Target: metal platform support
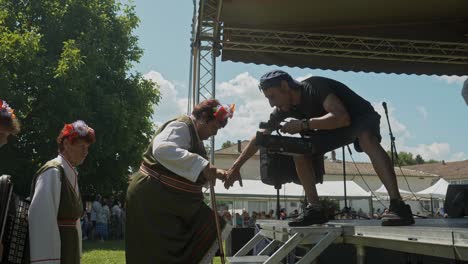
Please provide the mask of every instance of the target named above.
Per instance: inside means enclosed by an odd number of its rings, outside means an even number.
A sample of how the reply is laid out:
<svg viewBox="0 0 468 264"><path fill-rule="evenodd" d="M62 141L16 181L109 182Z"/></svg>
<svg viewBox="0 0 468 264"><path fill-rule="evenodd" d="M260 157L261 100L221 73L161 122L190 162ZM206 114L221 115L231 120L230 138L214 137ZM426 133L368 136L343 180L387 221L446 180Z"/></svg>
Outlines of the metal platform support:
<svg viewBox="0 0 468 264"><path fill-rule="evenodd" d="M219 20L222 7L222 0L200 0L197 18L194 10L193 27L192 32L190 76L188 99L189 104L188 113L202 100L215 98L215 79L216 59L220 54L220 36L221 26ZM212 137L210 150L211 162L214 162L214 137Z"/></svg>
<svg viewBox="0 0 468 264"><path fill-rule="evenodd" d="M356 245L356 255L357 259L356 263L359 264L365 264L366 262L366 254L365 247L362 245Z"/></svg>
<svg viewBox="0 0 468 264"><path fill-rule="evenodd" d="M264 226L264 228L258 233L243 247L232 257L228 257L228 262L232 264L258 263L271 264L281 263L289 254L293 253L295 248L301 245L312 245L304 256L295 263L299 264L314 263L318 256L339 237L344 233L342 227L292 228L269 226ZM271 241L257 256L245 256L250 251L251 251L261 240L273 238Z"/></svg>

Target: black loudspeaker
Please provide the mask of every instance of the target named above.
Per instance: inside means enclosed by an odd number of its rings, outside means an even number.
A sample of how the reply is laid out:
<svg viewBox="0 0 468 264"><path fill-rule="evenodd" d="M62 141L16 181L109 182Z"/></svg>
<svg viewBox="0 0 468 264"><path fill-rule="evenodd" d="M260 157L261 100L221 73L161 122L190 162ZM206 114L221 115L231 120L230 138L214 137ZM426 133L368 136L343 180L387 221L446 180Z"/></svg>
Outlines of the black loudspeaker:
<svg viewBox="0 0 468 264"><path fill-rule="evenodd" d="M447 191L444 206L445 211L449 217L455 218L459 217L463 217L468 214L468 184L450 184L447 189Z"/></svg>
<svg viewBox="0 0 468 264"><path fill-rule="evenodd" d="M231 232L231 250L232 254L236 254L244 245L254 237L255 233L255 228L233 228ZM253 250L251 250L247 255L251 256L253 252Z"/></svg>
<svg viewBox="0 0 468 264"><path fill-rule="evenodd" d="M293 182L300 184L297 174L294 162L293 157L280 154L274 154L270 153L264 148L260 146L260 170L261 180L264 184L275 186L275 188L280 189L282 184Z"/></svg>
<svg viewBox="0 0 468 264"><path fill-rule="evenodd" d="M301 184L297 174L295 165L294 160L292 156L273 153L269 153L264 147L260 147L260 172L261 180L264 184L275 186L275 188L280 189L282 184L293 182L300 185ZM314 169L314 173L316 177L316 183L323 183L323 175L325 174L324 165L324 159L323 155L314 155L316 156L311 156L312 160L312 164Z"/></svg>

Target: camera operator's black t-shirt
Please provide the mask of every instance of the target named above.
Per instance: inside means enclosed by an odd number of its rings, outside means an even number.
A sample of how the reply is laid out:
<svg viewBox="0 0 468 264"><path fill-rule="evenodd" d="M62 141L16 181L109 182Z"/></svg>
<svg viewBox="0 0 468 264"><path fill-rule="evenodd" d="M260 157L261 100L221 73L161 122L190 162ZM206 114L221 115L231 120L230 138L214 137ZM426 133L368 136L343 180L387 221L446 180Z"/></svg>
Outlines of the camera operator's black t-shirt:
<svg viewBox="0 0 468 264"><path fill-rule="evenodd" d="M301 82L301 102L292 109L290 113L282 113L276 107L270 117L271 121L276 120L278 121L283 120L287 117L293 117L298 119L320 117L328 113L323 107L323 103L328 95L333 94L339 98L347 110L352 120L359 116L376 113L373 107L369 102L358 95L345 85L332 79L317 76L313 76Z"/></svg>

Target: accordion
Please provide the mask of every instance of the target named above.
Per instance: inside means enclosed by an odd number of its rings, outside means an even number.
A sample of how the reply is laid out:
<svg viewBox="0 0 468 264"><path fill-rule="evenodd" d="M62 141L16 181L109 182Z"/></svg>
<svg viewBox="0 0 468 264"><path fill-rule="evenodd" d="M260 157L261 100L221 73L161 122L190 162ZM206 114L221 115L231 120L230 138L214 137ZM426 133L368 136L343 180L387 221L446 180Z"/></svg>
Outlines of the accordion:
<svg viewBox="0 0 468 264"><path fill-rule="evenodd" d="M28 213L30 202L27 200L23 200L13 192L13 186L10 175L4 175L0 177L0 225L1 229L0 236L3 246L3 253L1 263L9 263L20 264L29 262L29 254L28 221Z"/></svg>

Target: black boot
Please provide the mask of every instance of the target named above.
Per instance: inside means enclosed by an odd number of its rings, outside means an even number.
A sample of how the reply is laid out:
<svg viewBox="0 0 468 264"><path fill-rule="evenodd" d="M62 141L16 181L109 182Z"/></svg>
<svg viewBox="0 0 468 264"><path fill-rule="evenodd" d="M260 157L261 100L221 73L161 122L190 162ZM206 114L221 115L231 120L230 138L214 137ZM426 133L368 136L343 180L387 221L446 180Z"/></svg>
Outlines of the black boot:
<svg viewBox="0 0 468 264"><path fill-rule="evenodd" d="M322 224L327 222L328 220L322 207L309 206L304 209L303 217L299 217L288 223L288 225L292 227L307 226L315 224Z"/></svg>
<svg viewBox="0 0 468 264"><path fill-rule="evenodd" d="M390 201L390 205L388 213L382 216L382 226L406 226L411 225L415 223L410 206L406 204L402 201L397 199L393 199Z"/></svg>

